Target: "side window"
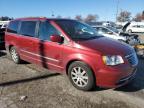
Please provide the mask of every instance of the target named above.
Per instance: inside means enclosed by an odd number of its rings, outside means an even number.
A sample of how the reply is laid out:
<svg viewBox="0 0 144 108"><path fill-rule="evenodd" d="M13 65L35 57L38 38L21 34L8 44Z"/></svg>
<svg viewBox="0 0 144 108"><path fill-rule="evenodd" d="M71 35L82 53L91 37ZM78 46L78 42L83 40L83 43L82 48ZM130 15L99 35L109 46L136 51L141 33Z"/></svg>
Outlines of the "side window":
<svg viewBox="0 0 144 108"><path fill-rule="evenodd" d="M140 28L140 25L137 25L137 28Z"/></svg>
<svg viewBox="0 0 144 108"><path fill-rule="evenodd" d="M47 21L43 22L40 23L39 34L39 38L42 40L50 40L50 36L53 35L61 35L61 33L52 25Z"/></svg>
<svg viewBox="0 0 144 108"><path fill-rule="evenodd" d="M11 21L8 26L7 31L7 32L12 33L17 33L19 24L19 21Z"/></svg>
<svg viewBox="0 0 144 108"><path fill-rule="evenodd" d="M140 28L144 28L144 25L140 25Z"/></svg>
<svg viewBox="0 0 144 108"><path fill-rule="evenodd" d="M23 35L31 37L35 37L35 33L36 27L37 22L35 21L22 21L21 23L20 34Z"/></svg>
<svg viewBox="0 0 144 108"><path fill-rule="evenodd" d="M135 25L131 27L137 28L137 25Z"/></svg>
<svg viewBox="0 0 144 108"><path fill-rule="evenodd" d="M138 28L144 28L144 25L137 25Z"/></svg>

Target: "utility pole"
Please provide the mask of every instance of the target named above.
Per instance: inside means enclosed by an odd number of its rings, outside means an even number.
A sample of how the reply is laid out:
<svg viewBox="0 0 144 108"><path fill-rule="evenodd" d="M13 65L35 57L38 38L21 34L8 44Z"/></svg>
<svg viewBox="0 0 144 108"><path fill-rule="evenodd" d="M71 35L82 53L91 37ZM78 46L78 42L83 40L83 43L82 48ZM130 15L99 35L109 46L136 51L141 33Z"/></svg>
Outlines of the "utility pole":
<svg viewBox="0 0 144 108"><path fill-rule="evenodd" d="M119 12L119 2L121 1L117 0L116 13L116 21L117 23L117 19Z"/></svg>

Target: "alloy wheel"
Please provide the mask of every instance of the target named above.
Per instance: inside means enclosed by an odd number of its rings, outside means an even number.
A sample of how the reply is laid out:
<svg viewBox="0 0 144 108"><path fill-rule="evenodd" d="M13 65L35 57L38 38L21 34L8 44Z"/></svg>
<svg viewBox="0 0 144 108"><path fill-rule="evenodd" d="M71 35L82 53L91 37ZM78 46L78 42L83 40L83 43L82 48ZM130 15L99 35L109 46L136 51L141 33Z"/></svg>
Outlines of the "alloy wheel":
<svg viewBox="0 0 144 108"><path fill-rule="evenodd" d="M18 60L18 54L15 49L12 49L11 52L11 56L14 62L17 62Z"/></svg>
<svg viewBox="0 0 144 108"><path fill-rule="evenodd" d="M86 71L81 67L74 67L71 72L71 77L73 81L77 86L81 87L85 87L88 83L88 76Z"/></svg>

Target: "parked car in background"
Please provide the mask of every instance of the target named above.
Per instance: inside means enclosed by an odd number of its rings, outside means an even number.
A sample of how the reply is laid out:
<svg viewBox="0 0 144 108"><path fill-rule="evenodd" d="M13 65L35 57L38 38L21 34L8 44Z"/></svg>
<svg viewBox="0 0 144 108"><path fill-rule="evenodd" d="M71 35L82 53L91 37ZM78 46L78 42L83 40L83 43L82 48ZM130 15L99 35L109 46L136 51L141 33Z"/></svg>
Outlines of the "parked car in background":
<svg viewBox="0 0 144 108"><path fill-rule="evenodd" d="M110 21L101 21L97 22L88 22L86 23L92 26L106 26L117 27L117 26L114 22Z"/></svg>
<svg viewBox="0 0 144 108"><path fill-rule="evenodd" d="M144 33L144 22L128 22L125 26L124 24L123 30L124 32L133 33Z"/></svg>
<svg viewBox="0 0 144 108"><path fill-rule="evenodd" d="M95 26L92 28L95 28L99 34L103 35L103 36L111 38L117 40L121 42L124 42L131 45L131 46L135 46L139 44L140 42L139 38L138 40L138 35L132 35L125 33L120 32L120 31L115 28L107 26L108 27L104 26Z"/></svg>
<svg viewBox="0 0 144 108"><path fill-rule="evenodd" d="M123 44L117 41L101 36L90 26L80 22L74 20L66 19L59 19L37 18L21 18L11 21L9 24L5 35L6 43L6 48L9 55L10 53L12 60L16 63L20 63L21 60L23 60L40 65L50 70L54 70L63 73L67 74L72 84L77 88L83 90L90 90L96 85L101 87L112 88L122 86L126 84L134 78L136 73L136 68L138 64L138 60L135 52L133 48L126 44Z"/></svg>
<svg viewBox="0 0 144 108"><path fill-rule="evenodd" d="M6 28L7 24L8 26L9 21L0 21L0 29Z"/></svg>
<svg viewBox="0 0 144 108"><path fill-rule="evenodd" d="M5 41L4 36L6 28L9 22L10 21L0 21L0 50L4 50L5 48Z"/></svg>
<svg viewBox="0 0 144 108"><path fill-rule="evenodd" d="M137 47L142 45L141 44L139 37L138 39L139 36L135 34L133 34L125 33L121 32L115 28L111 27L101 26L94 26L95 30L96 29L98 33L106 37L108 37L119 41L123 43L123 42L128 44L132 46L135 50L138 56L143 56L144 54L144 50L142 50L144 49Z"/></svg>
<svg viewBox="0 0 144 108"><path fill-rule="evenodd" d="M8 24L6 23L4 24L2 24L0 28L1 29L5 30Z"/></svg>

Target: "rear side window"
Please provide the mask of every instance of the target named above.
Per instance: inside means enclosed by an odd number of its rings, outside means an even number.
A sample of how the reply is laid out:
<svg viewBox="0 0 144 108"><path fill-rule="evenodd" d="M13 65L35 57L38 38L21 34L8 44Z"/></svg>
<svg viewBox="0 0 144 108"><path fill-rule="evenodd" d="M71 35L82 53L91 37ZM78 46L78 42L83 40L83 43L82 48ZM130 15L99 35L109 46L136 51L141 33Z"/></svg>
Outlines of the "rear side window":
<svg viewBox="0 0 144 108"><path fill-rule="evenodd" d="M8 26L7 31L7 32L12 33L17 33L18 31L19 21L11 21Z"/></svg>
<svg viewBox="0 0 144 108"><path fill-rule="evenodd" d="M35 21L22 21L21 23L20 34L23 35L31 37L35 37L35 33L36 27L37 22Z"/></svg>

